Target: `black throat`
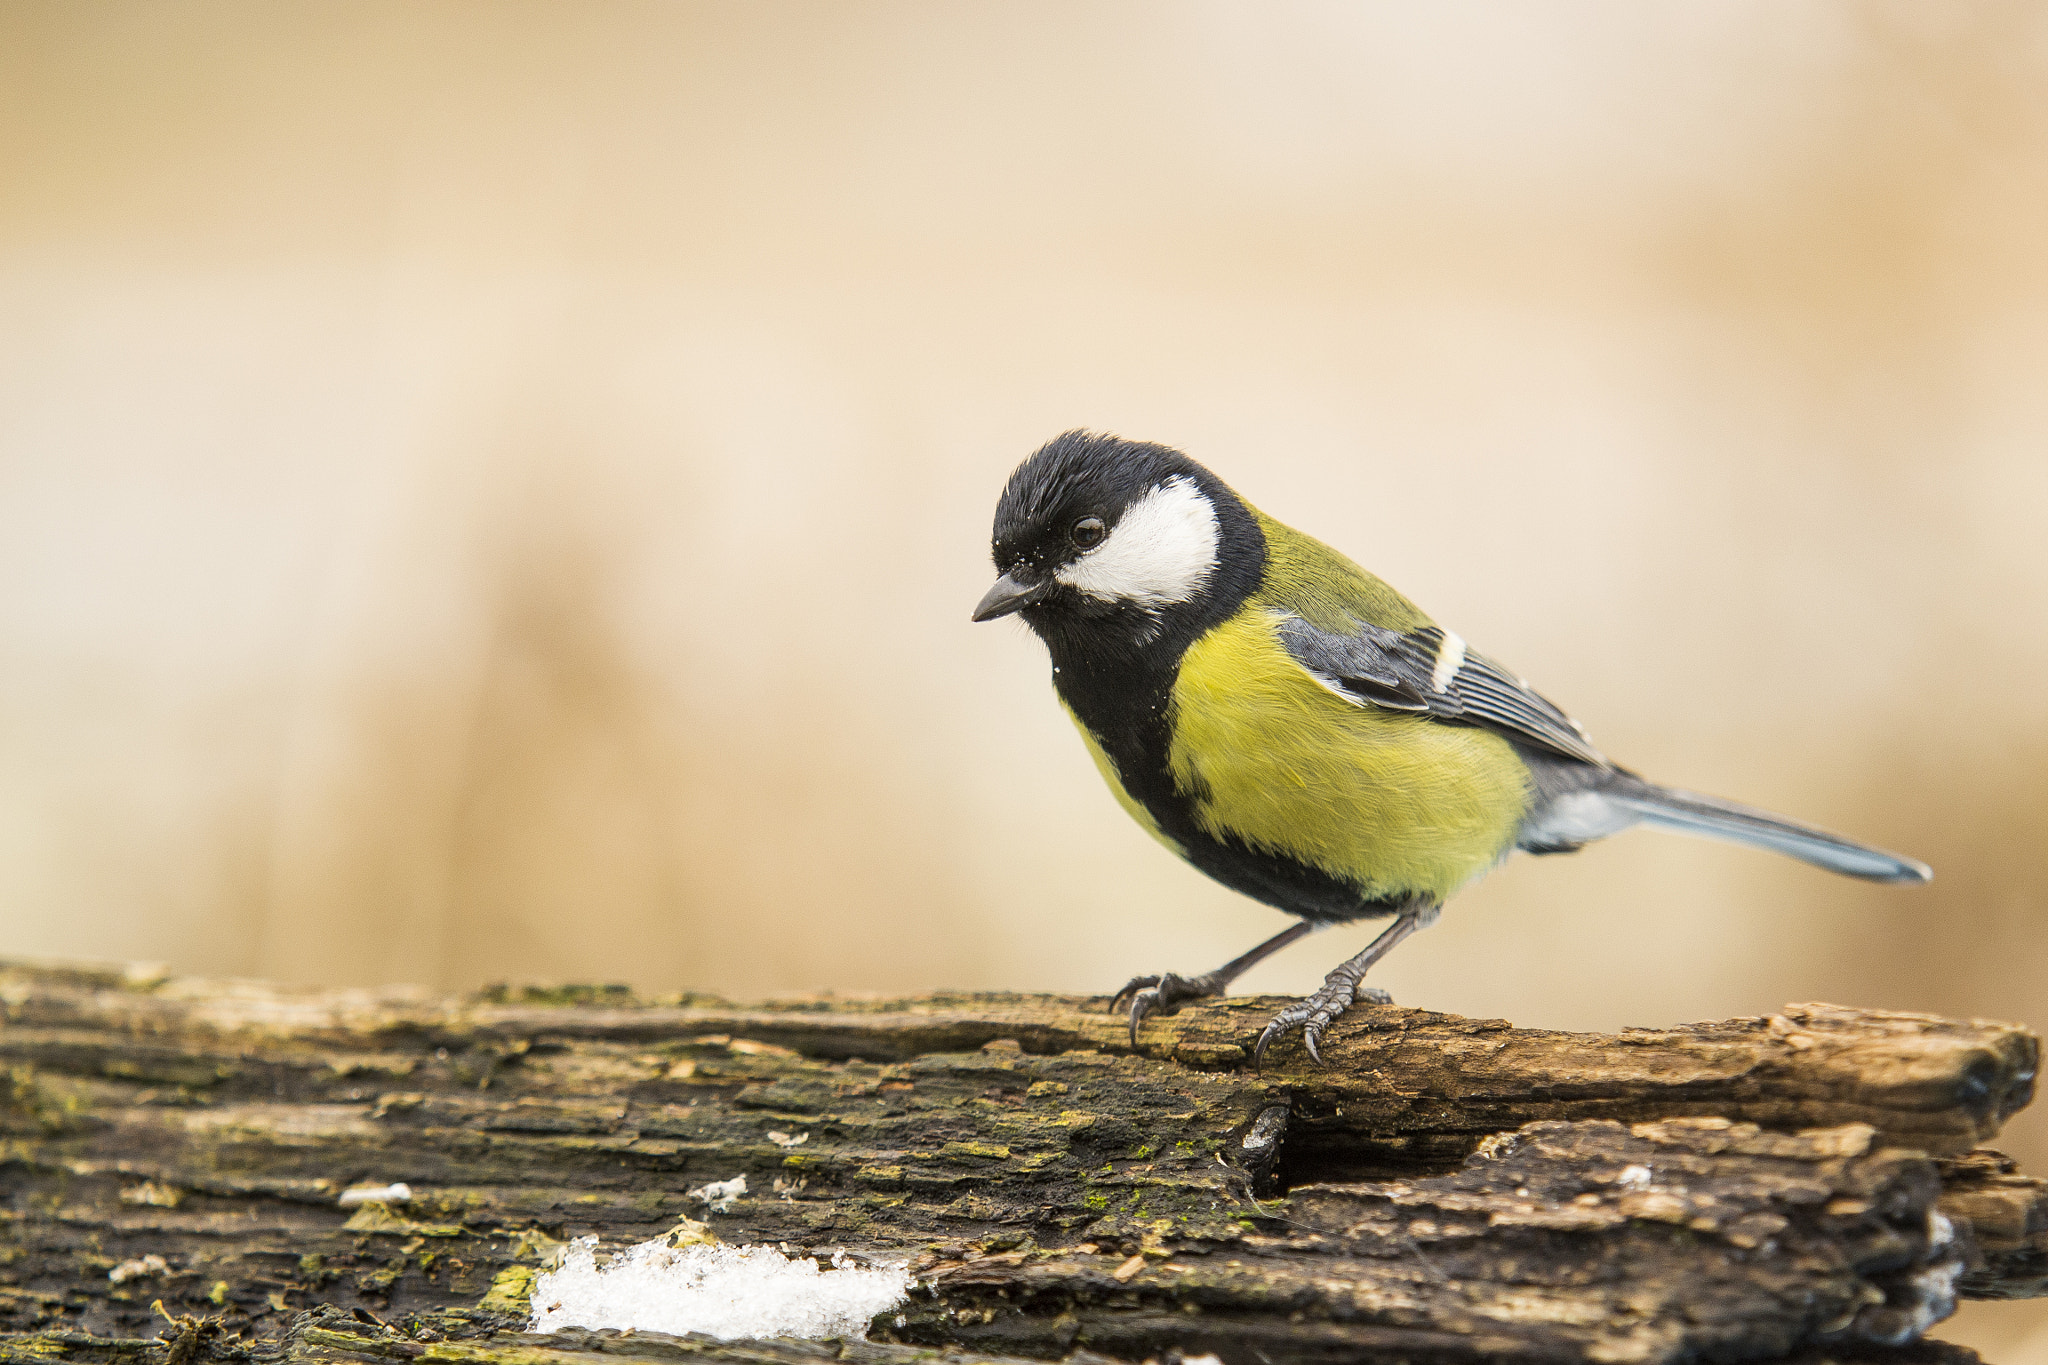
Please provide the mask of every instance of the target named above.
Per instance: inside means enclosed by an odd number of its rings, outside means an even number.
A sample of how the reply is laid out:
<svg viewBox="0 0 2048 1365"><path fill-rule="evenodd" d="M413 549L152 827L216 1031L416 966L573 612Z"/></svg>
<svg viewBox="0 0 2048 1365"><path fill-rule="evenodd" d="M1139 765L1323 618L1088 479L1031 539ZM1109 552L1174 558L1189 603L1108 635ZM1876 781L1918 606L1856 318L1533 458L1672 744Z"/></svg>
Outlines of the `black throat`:
<svg viewBox="0 0 2048 1365"><path fill-rule="evenodd" d="M1058 602L1027 609L1024 618L1049 648L1055 686L1062 700L1096 738L1115 765L1127 792L1173 833L1175 826L1191 825L1187 798L1175 790L1169 767L1168 705L1182 657L1195 641L1239 610L1263 580L1267 559L1266 539L1250 509L1206 469L1194 473L1218 518L1218 564L1209 581L1194 598L1151 613L1131 604L1085 613Z"/></svg>

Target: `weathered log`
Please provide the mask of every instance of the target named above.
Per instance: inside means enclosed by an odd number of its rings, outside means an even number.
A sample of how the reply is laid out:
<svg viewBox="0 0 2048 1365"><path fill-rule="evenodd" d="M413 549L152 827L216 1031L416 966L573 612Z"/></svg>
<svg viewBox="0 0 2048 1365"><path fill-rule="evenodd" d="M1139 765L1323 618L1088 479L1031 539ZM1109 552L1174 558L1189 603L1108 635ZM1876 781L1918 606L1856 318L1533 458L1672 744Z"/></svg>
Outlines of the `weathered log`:
<svg viewBox="0 0 2048 1365"><path fill-rule="evenodd" d="M1945 1214L1970 1226L1978 1254L1958 1284L1964 1298L2011 1299L2048 1296L2048 1181L2020 1175L2012 1158L1985 1147L1967 1154L1937 1161L1943 1186L1940 1207Z"/></svg>
<svg viewBox="0 0 2048 1365"><path fill-rule="evenodd" d="M389 1365L393 1362L423 1361L443 1365L600 1365L595 1356L618 1365L984 1365L1038 1365L1026 1358L995 1356L954 1348L938 1351L886 1343L846 1341L719 1341L699 1335L677 1337L651 1332L566 1330L544 1336L484 1328L453 1338L410 1324L404 1327L323 1304L297 1316L282 1342L252 1350L252 1357L298 1365ZM19 1340L34 1361L185 1363L224 1349L225 1342L217 1319L181 1318L158 1340L92 1338L80 1333L51 1332ZM1865 1350L1805 1349L1783 1358L1777 1365L1983 1365L1975 1351L1942 1342L1923 1341L1905 1347ZM1110 1358L1082 1350L1067 1356L1067 1365L1115 1365ZM1390 1365L1403 1357L1381 1354L1370 1358L1378 1365ZM1199 1359L1168 1352L1166 1360Z"/></svg>
<svg viewBox="0 0 2048 1365"><path fill-rule="evenodd" d="M312 992L91 970L0 967L4 1219L0 1329L35 1334L49 1352L94 1359L163 1325L150 1310L220 1319L191 1350L226 1351L229 1333L282 1350L293 1314L313 1304L359 1309L476 1352L508 1348L532 1269L568 1236L638 1241L694 1215L726 1239L912 1261L931 1286L877 1336L1043 1357L1082 1349L1130 1358L1210 1348L1230 1359L1574 1359L1779 1358L1812 1343L1871 1350L1938 1317L1948 1284L1984 1298L2042 1293L2048 1210L2042 1187L1973 1148L2030 1097L2039 1043L2013 1026L1803 1005L1763 1018L1607 1036L1549 1033L1386 1006L1346 1021L1318 1069L1291 1047L1252 1071L1247 1047L1275 1002L1233 999L1150 1022L1135 1053L1120 1022L1076 1000L1010 996L807 1001L741 1008L703 997L644 1004L615 991L507 992L464 1002L376 992ZM715 1215L689 1189L744 1174L750 1195ZM407 1182L410 1200L337 1208L345 1187Z"/></svg>

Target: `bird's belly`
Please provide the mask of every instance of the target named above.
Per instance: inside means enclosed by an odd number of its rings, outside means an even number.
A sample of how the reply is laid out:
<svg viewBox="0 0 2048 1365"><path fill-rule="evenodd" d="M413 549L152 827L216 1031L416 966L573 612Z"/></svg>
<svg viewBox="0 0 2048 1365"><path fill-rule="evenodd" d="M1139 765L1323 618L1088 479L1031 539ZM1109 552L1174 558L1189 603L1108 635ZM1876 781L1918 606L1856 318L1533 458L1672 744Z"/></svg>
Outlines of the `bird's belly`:
<svg viewBox="0 0 2048 1365"><path fill-rule="evenodd" d="M1527 770L1507 742L1490 732L1352 704L1322 687L1287 656L1274 635L1275 617L1251 610L1222 625L1188 648L1172 692L1169 765L1176 787L1190 800L1195 824L1211 837L1296 862L1356 887L1366 901L1422 895L1439 901L1496 863L1509 848L1531 798Z"/></svg>

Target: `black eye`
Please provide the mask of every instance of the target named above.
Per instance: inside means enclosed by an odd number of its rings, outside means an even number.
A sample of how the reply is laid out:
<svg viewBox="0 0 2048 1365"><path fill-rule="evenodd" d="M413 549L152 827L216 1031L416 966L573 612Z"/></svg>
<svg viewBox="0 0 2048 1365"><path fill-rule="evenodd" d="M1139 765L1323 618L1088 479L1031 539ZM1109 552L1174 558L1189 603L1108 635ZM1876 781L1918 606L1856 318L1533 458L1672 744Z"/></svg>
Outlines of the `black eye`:
<svg viewBox="0 0 2048 1365"><path fill-rule="evenodd" d="M1099 544L1105 537L1107 530L1105 523L1099 518L1091 516L1082 518L1075 523L1070 532L1070 538L1073 544L1082 549L1089 549Z"/></svg>

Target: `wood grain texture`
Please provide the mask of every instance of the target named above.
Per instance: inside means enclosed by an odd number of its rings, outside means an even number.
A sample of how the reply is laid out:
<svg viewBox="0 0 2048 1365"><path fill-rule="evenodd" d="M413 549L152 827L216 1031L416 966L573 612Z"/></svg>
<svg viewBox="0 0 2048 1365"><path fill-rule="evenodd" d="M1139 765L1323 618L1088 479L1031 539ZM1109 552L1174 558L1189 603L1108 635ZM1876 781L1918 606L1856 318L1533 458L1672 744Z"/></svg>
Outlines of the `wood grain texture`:
<svg viewBox="0 0 2048 1365"><path fill-rule="evenodd" d="M1385 1006L1346 1020L1318 1069L1291 1046L1253 1072L1248 1047L1275 1002L1229 999L1148 1023L1138 1051L1096 1001L1005 995L736 1005L701 997L648 1003L590 987L442 1001L411 993L304 991L98 969L0 966L1 1333L54 1359L108 1359L178 1317L193 1359L310 1350L311 1307L371 1314L380 1351L618 1353L599 1338L515 1340L521 1292L566 1238L640 1241L694 1217L723 1239L911 1262L929 1287L860 1349L1139 1359L1214 1350L1228 1360L1578 1360L1777 1359L1808 1347L1883 1353L1942 1314L1950 1291L1992 1298L2043 1293L2048 1196L1981 1143L2030 1098L2039 1042L2013 1025L1805 1005L1772 1016L1614 1035L1563 1034ZM718 1214L688 1191L743 1174L749 1194ZM339 1207L348 1186L407 1183L410 1200Z"/></svg>

